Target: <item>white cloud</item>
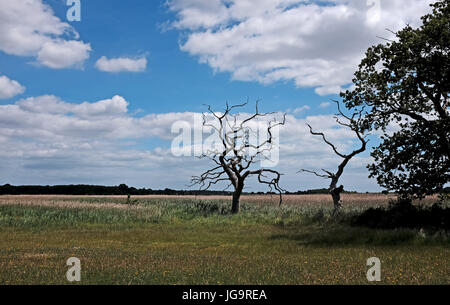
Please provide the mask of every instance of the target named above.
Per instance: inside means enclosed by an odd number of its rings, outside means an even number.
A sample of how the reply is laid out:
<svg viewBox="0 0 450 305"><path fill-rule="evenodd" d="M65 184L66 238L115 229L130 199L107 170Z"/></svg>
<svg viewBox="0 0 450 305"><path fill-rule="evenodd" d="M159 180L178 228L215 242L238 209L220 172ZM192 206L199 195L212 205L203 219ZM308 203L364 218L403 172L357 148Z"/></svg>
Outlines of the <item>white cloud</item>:
<svg viewBox="0 0 450 305"><path fill-rule="evenodd" d="M339 93L344 90L343 89L340 85L333 85L329 86L325 86L316 88L315 91L318 95L324 96L334 94Z"/></svg>
<svg viewBox="0 0 450 305"><path fill-rule="evenodd" d="M12 55L23 56L31 56L36 57L37 63L52 68L60 68L79 67L89 57L89 53L91 49L90 45L78 40L79 35L72 27L55 16L50 6L46 5L40 0L14 1L4 0L0 0L0 50Z"/></svg>
<svg viewBox="0 0 450 305"><path fill-rule="evenodd" d="M128 112L129 103L122 97L118 96L94 102L75 103L64 101L54 95L46 95L19 100L13 104L0 105L0 158L4 161L0 165L0 183L27 184L87 183L102 184L113 184L126 183L130 185L158 188L185 188L191 176L211 165L208 160L199 160L194 157L176 157L170 152L171 142L178 134L170 132L172 125L178 121L184 121L193 126L194 116L200 114L190 112L176 113L148 114L140 117ZM331 149L318 137L311 136L305 122L310 123L316 130L324 131L343 153L350 150L357 141L354 134L338 125L331 115L311 116L301 119L289 114L286 118L286 124L280 131L280 139L281 145L279 170L285 173L283 185L291 190L320 187L326 186L327 181L306 175L298 175L297 171L302 168L317 170L322 168L333 169L339 161ZM343 181L350 188L368 190L377 189L370 180L364 167L367 162L367 157L363 155L350 163ZM266 190L255 183L249 183L250 190Z"/></svg>
<svg viewBox="0 0 450 305"><path fill-rule="evenodd" d="M320 108L327 108L332 104L329 102L324 102L320 104L319 107Z"/></svg>
<svg viewBox="0 0 450 305"><path fill-rule="evenodd" d="M8 77L3 75L4 76L0 76L0 99L4 99L11 98L19 94L21 94L25 91L25 87L23 86L18 82L14 80L9 79Z"/></svg>
<svg viewBox="0 0 450 305"><path fill-rule="evenodd" d="M310 106L306 105L304 106L302 106L297 108L292 111L294 115L295 114L299 114L306 111L310 109Z"/></svg>
<svg viewBox="0 0 450 305"><path fill-rule="evenodd" d="M117 95L110 99L102 100L94 103L84 102L80 104L67 103L55 96L51 95L44 95L46 96L34 97L21 100L16 103L21 110L38 114L59 114L63 115L70 114L74 114L81 118L96 116L115 116L127 113L128 102L122 97Z"/></svg>
<svg viewBox="0 0 450 305"><path fill-rule="evenodd" d="M265 84L281 81L294 81L298 87L316 87L316 93L323 95L338 93L343 87L351 82L352 76L366 49L371 45L382 42L377 36L392 37L385 29L398 30L409 24L414 26L419 25L421 16L430 10L429 5L433 0L381 0L379 9L371 4L377 1L345 0L330 0L328 5L319 5L320 1L288 0L262 0L256 3L250 0L213 0L209 1L189 0L170 0L167 5L177 16L171 26L186 33L186 38L180 45L181 49L198 58L201 63L206 63L217 72L231 72L233 80L256 81Z"/></svg>
<svg viewBox="0 0 450 305"><path fill-rule="evenodd" d="M61 41L57 40L59 41L54 41L45 43L42 47L38 54L37 58L39 63L43 65L51 68L58 69L65 68L73 66L80 66L85 60L89 58L89 53L91 49L90 45L82 42L73 40L69 41Z"/></svg>
<svg viewBox="0 0 450 305"><path fill-rule="evenodd" d="M141 72L145 71L147 64L147 59L144 57L134 59L132 58L123 57L117 58L113 58L109 59L103 56L96 62L96 67L101 71L117 73L118 72Z"/></svg>

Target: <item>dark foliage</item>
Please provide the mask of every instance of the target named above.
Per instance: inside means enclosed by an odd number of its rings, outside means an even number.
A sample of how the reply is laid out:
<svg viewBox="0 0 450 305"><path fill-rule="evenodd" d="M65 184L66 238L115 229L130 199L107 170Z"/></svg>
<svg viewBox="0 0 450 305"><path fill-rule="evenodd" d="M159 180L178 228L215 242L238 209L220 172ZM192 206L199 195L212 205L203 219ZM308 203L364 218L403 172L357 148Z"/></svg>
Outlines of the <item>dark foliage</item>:
<svg viewBox="0 0 450 305"><path fill-rule="evenodd" d="M35 185L23 186L15 186L8 184L0 186L0 195L229 195L229 192L219 191L207 191L175 190L167 188L163 190L155 190L143 188L139 189L122 184L118 186L83 185L66 185L44 186Z"/></svg>
<svg viewBox="0 0 450 305"><path fill-rule="evenodd" d="M318 194L330 194L330 190L326 188L321 188L323 189L315 189L303 191L291 192L287 192L284 194L288 195L290 194L293 195L299 195ZM345 191L345 190L341 193L358 193L355 191Z"/></svg>
<svg viewBox="0 0 450 305"><path fill-rule="evenodd" d="M62 185L48 186L32 185L16 186L8 184L0 185L0 195L231 195L233 192L224 191L202 190L175 190L167 188L163 190L156 190L144 188L139 189L122 184L118 186L86 185ZM287 190L285 194L299 195L310 194L329 194L329 189L314 189L305 191L289 192ZM243 192L243 194L252 195L262 195L266 194L273 195L278 194L274 192ZM345 191L342 193L358 193L353 191Z"/></svg>
<svg viewBox="0 0 450 305"><path fill-rule="evenodd" d="M396 39L385 44L379 44L368 49L353 80L354 89L341 94L347 107L351 109L359 109L365 106L366 112L361 127L369 131L376 130L384 133L381 144L373 149L372 156L375 162L369 166L370 177L376 178L381 186L391 191L395 191L403 196L411 196L419 198L442 191L443 187L450 182L450 13L450 0L440 0L433 4L433 12L422 17L423 25L416 29L409 26L396 33ZM389 130L393 123L398 125L399 129L392 134Z"/></svg>
<svg viewBox="0 0 450 305"><path fill-rule="evenodd" d="M400 199L395 202L391 202L388 208L370 208L360 215L356 216L352 223L355 226L360 226L378 229L398 229L402 228L417 229L443 229L450 232L450 207L442 207L442 202L438 202L430 207L417 206L412 204L410 200L404 199Z"/></svg>

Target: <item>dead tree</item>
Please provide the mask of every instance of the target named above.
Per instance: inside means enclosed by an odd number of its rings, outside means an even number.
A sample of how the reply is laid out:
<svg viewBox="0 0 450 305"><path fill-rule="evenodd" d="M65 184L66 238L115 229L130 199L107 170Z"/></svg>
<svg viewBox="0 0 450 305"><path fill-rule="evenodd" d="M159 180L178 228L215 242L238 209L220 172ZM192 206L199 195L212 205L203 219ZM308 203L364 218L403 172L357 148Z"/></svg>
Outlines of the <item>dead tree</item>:
<svg viewBox="0 0 450 305"><path fill-rule="evenodd" d="M273 115L276 113L260 113L258 109L258 102L256 102L256 109L254 114L249 115L233 114L232 111L238 108L245 107L247 103L231 106L227 105L225 111L221 113L214 112L208 105L208 116L213 121L208 121L206 114L203 114L203 126L212 128L218 138L217 145L213 148L202 154L201 158L209 158L215 163L215 167L203 173L199 176L192 177L191 185L200 185L200 190L206 190L220 182L229 182L227 188L234 187L231 212L235 214L240 212L240 198L245 186L246 179L251 176L257 176L258 182L264 184L268 185L271 191L275 190L279 193L280 199L279 203L281 206L283 189L278 185L282 174L273 169L263 168L254 168L257 163L267 159L266 153L271 151L274 147L274 141L273 130L274 128L285 124L286 114L279 120L275 118L269 119L268 115ZM255 144L249 138L253 135L257 135L252 124L265 117L265 136L263 140L258 139Z"/></svg>
<svg viewBox="0 0 450 305"><path fill-rule="evenodd" d="M307 172L326 179L331 179L329 190L330 195L332 196L334 207L333 215L341 208L340 195L344 189L344 185L337 186L340 178L343 173L345 168L351 159L357 155L365 151L368 141L363 134L364 130L360 123L362 118L362 114L363 110L356 112L350 117L344 114L341 110L338 101L333 101L337 104L338 114L334 117L337 123L352 130L356 135L361 144L359 148L354 150L349 154L344 154L338 151L335 145L330 142L322 132L314 132L312 127L307 123L311 134L315 136L321 136L324 142L331 147L335 154L342 158L342 162L338 166L336 172L332 172L324 169L320 170L325 174L317 173L319 172L303 169L299 172ZM345 122L341 122L340 118L344 118Z"/></svg>

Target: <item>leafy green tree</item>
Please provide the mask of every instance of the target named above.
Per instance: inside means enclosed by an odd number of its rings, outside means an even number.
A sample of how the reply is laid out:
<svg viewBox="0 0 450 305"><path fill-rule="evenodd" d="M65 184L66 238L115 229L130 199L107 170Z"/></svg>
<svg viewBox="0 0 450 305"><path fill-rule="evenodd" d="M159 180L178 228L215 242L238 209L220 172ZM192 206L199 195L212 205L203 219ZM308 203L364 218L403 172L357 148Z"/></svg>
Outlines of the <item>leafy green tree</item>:
<svg viewBox="0 0 450 305"><path fill-rule="evenodd" d="M361 128L371 131L375 130L382 133L381 144L371 153L375 163L369 165L370 177L375 177L380 185L390 190L395 190L403 196L421 198L426 195L441 191L445 184L449 182L450 154L450 124L449 113L450 99L449 95L450 89L450 0L442 0L432 4L433 12L422 17L422 25L418 28L413 28L409 25L395 34L396 39L369 48L353 79L354 89L340 93L348 109L359 109L363 107L367 110Z"/></svg>

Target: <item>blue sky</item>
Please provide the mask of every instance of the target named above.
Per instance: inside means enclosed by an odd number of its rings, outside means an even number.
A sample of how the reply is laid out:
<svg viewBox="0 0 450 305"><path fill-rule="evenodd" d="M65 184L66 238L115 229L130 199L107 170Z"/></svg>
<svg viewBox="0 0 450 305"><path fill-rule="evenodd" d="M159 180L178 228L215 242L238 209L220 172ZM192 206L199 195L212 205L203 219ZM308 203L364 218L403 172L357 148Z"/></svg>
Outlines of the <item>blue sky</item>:
<svg viewBox="0 0 450 305"><path fill-rule="evenodd" d="M126 183L138 187L166 188L185 188L190 177L209 164L194 158L178 158L170 155L170 144L174 136L170 129L174 121L192 119L192 113L204 112L206 103L221 111L228 100L231 104L261 98L261 108L265 111L287 112L293 125L280 134L281 150L280 171L286 171L285 186L290 190L326 187L327 181L296 174L301 167L315 169L335 167L338 160L328 148L308 134L305 123L313 122L316 129L325 131L344 150L351 150L356 144L354 135L337 127L331 116L336 111L329 101L351 85L351 78L366 48L381 41L376 36L389 37L384 28L399 29L407 23L416 25L431 1L374 1L334 0L329 2L284 0L249 1L218 0L128 1L81 0L81 21L69 22L65 15L69 8L63 0L33 0L28 2L0 0L0 144L3 148L0 156L5 161L0 167L0 184L52 184L75 183L110 184ZM367 153L357 158L349 168L343 181L351 189L366 191L379 190L374 181L368 179L365 166L371 159ZM251 184L252 190L259 190L259 186Z"/></svg>
<svg viewBox="0 0 450 305"><path fill-rule="evenodd" d="M179 42L182 36L179 31L171 30L163 31L162 26L169 20L174 19L174 15L162 1L152 1L138 0L130 2L97 0L95 1L81 1L82 21L69 23L79 33L82 40L90 43L93 50L89 59L85 61L83 69L64 69L58 70L30 65L30 58L22 58L0 53L1 69L2 73L20 81L27 89L23 97L37 96L47 94L53 94L67 101L95 101L118 94L131 101L130 110L135 111L139 109L144 112L161 113L173 111L204 111L204 103L220 106L227 100L237 102L248 98L252 99L263 98L264 106L268 111L283 110L313 103L317 104L329 99L316 95L313 88L298 90L293 83L289 81L268 85L261 85L257 83L232 81L228 73L215 73L208 65L198 63L197 59L179 49ZM143 73L127 73L107 74L95 69L95 62L102 56L110 57L125 56L147 56L148 68ZM68 7L63 0L46 1L53 9L56 16L65 21ZM16 99L0 101L6 104ZM312 114L317 113L319 109L311 109Z"/></svg>

